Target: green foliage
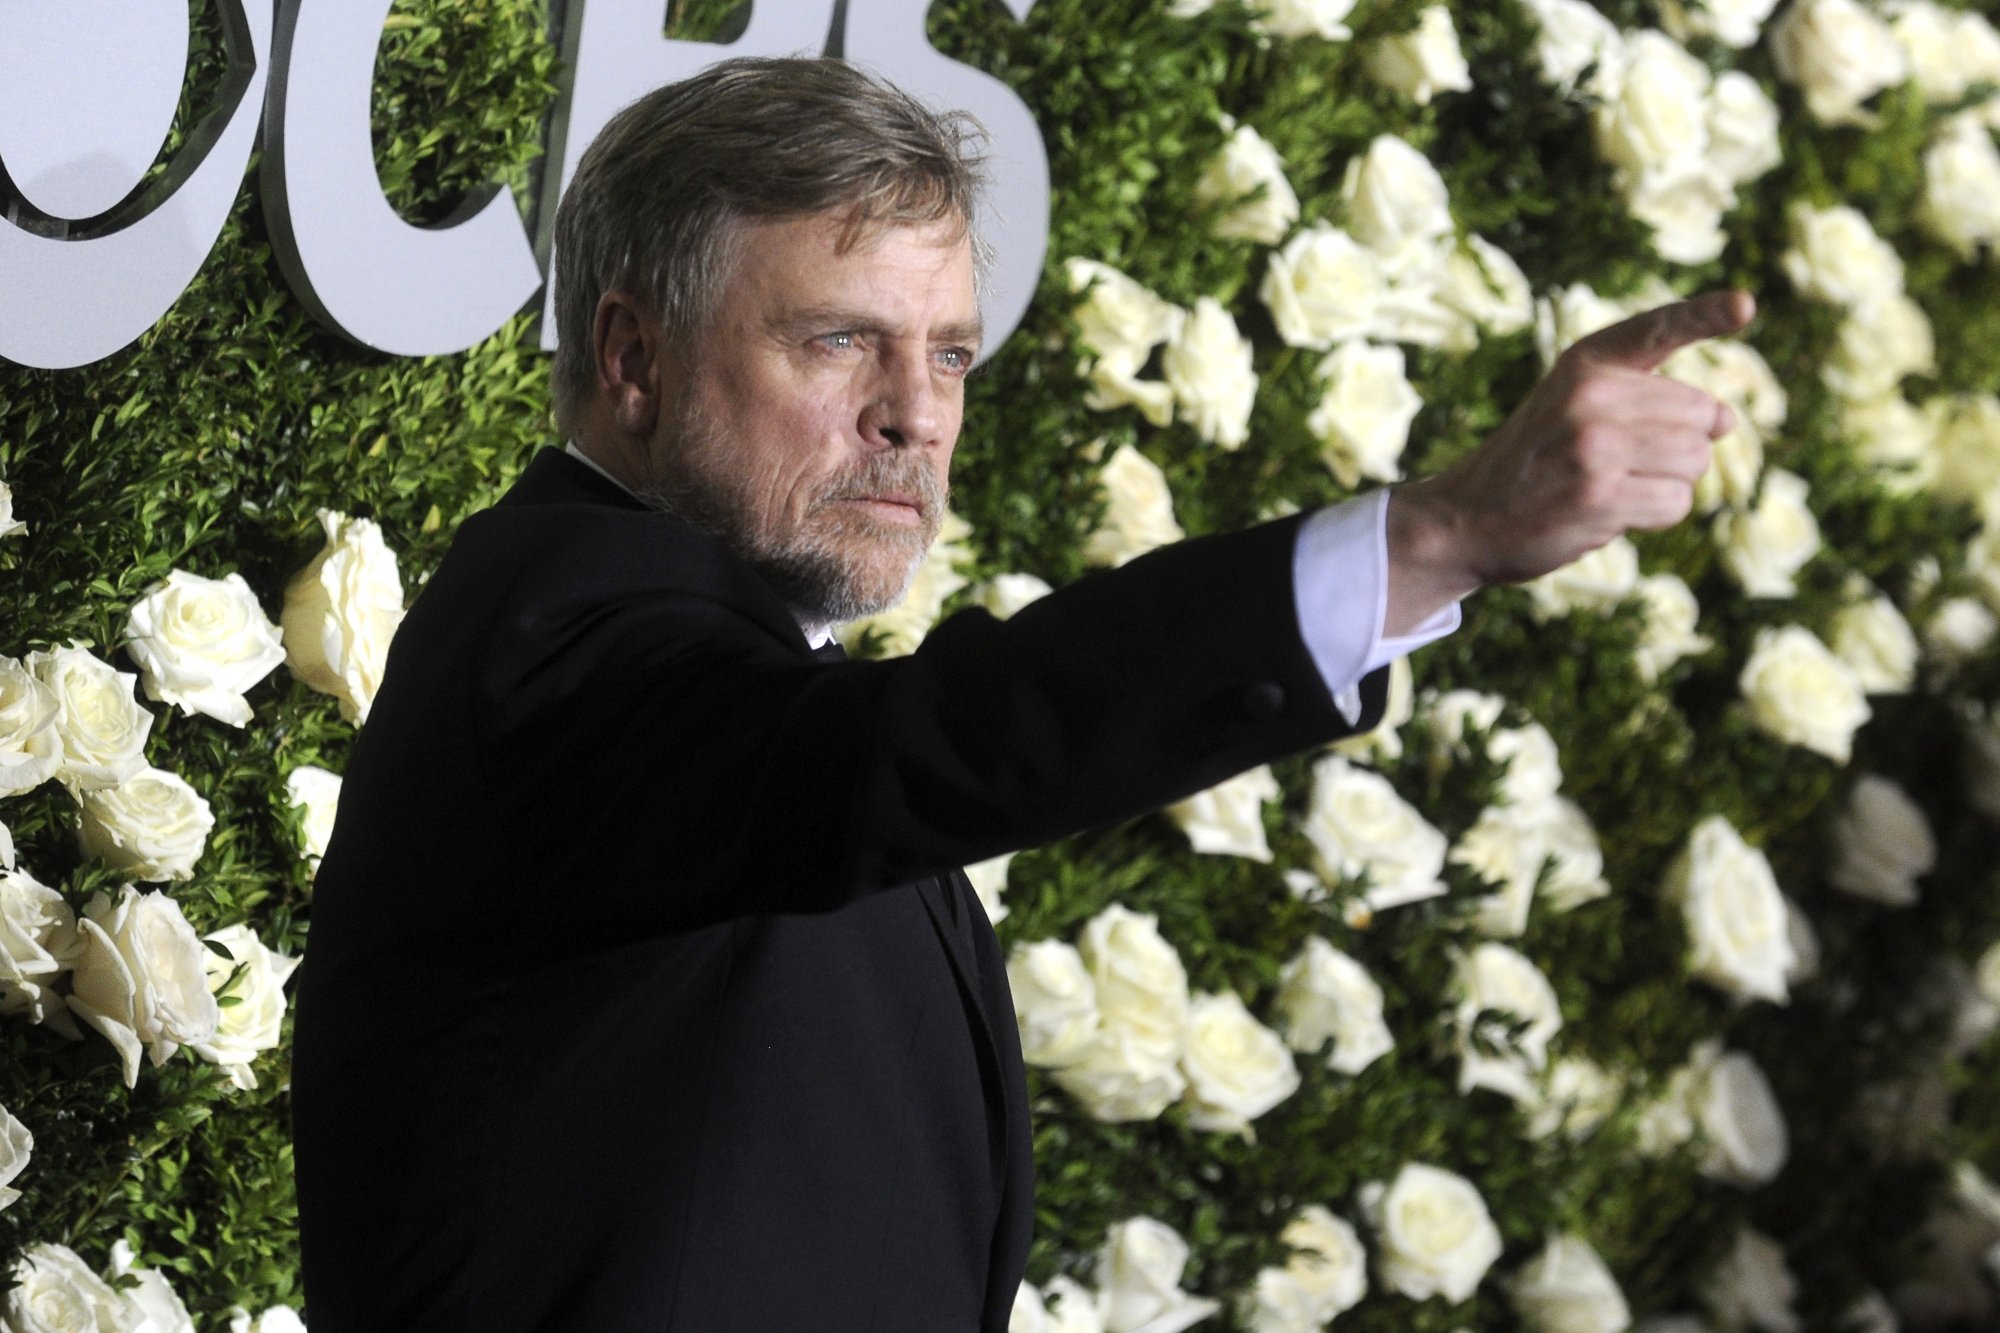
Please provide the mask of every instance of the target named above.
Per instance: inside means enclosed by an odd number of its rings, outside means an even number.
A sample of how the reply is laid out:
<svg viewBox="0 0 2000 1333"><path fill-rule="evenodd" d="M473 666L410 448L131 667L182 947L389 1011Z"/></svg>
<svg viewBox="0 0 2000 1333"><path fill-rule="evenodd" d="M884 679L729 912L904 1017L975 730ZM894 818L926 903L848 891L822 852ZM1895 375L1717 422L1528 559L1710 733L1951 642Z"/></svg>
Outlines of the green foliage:
<svg viewBox="0 0 2000 1333"><path fill-rule="evenodd" d="M1474 688L1506 699L1505 725L1541 722L1560 747L1565 789L1598 829L1612 895L1564 915L1537 909L1519 946L1551 979L1566 1018L1557 1053L1586 1055L1630 1081L1623 1107L1586 1140L1529 1137L1521 1110L1490 1091L1460 1094L1450 995L1484 881L1454 866L1443 898L1350 919L1357 883L1303 901L1282 873L1315 865L1304 831L1313 755L1275 764L1285 799L1265 811L1273 863L1193 855L1168 821L1152 816L1023 854L1012 867L1003 942L1068 939L1112 903L1155 915L1197 990L1232 990L1268 1019L1284 965L1316 934L1361 960L1382 985L1396 1050L1351 1077L1303 1054L1301 1088L1242 1137L1193 1130L1179 1108L1148 1124L1098 1124L1040 1071L1030 1071L1040 1192L1030 1279L1091 1278L1107 1227L1140 1213L1170 1222L1194 1247L1185 1285L1227 1298L1287 1255L1277 1233L1308 1202L1358 1219L1358 1192L1416 1160L1474 1179L1504 1233L1508 1270L1559 1229L1590 1238L1641 1314L1682 1309L1743 1220L1787 1239L1808 1326L1823 1327L1864 1287L1891 1287L1922 1263L1917 1240L1953 1161L2000 1175L2000 1049L1990 1040L1941 1063L1954 1113L1904 1159L1883 1152L1858 1093L1935 1071L1949 1015L1917 1003L1943 958L1969 964L2000 937L1992 823L1968 804L1964 706L2000 699L2000 659L1990 652L1904 696L1882 697L1847 766L1773 739L1749 719L1736 678L1758 631L1796 622L1826 636L1860 574L1915 618L1976 587L1966 561L1977 518L1922 491L1884 486L1819 378L1839 317L1795 292L1782 266L1792 202L1857 205L1909 260L1908 288L1937 328L1938 370L1907 385L1911 399L2000 389L2000 268L1950 255L1917 226L1922 151L1941 113L1908 88L1884 94L1872 129L1814 125L1757 48L1739 59L1785 109L1784 164L1743 193L1718 260L1689 270L1660 262L1595 147L1588 100L1545 87L1528 10L1510 0L1454 7L1477 87L1413 109L1367 74L1370 43L1414 24L1421 0L1360 5L1351 41L1267 38L1234 0L1183 18L1159 0L1042 1L1020 22L989 0L938 0L927 19L934 45L1016 89L1045 130L1054 195L1047 266L1027 321L971 382L953 504L974 528L975 575L1024 570L1059 584L1086 576L1082 541L1102 515L1095 460L1131 443L1166 470L1182 526L1197 535L1344 498L1305 422L1319 395L1318 354L1283 345L1258 298L1268 247L1211 236L1196 186L1233 116L1276 146L1308 221L1343 222L1346 165L1381 133L1402 135L1439 164L1459 227L1514 255L1538 293L1577 283L1625 297L1659 276L1681 291L1725 281L1757 291L1763 312L1749 335L1791 397L1766 461L1806 476L1827 544L1789 600L1743 598L1702 519L1637 540L1645 569L1686 579L1714 646L1648 682L1632 662L1646 622L1639 604L1537 620L1524 593L1496 589L1467 604L1463 629L1413 660L1418 692ZM118 662L128 607L169 569L244 576L268 611L318 545L321 508L379 521L414 593L464 517L497 499L547 433L547 367L525 314L461 356L398 360L355 349L311 323L278 273L254 190L246 189L207 265L171 312L134 347L82 371L0 370L0 471L30 532L0 544L7 655L76 641ZM260 1061L248 1093L184 1053L126 1087L109 1046L0 1018L0 1100L37 1139L20 1201L0 1214L0 1263L39 1240L64 1241L98 1265L118 1239L164 1270L207 1327L232 1307L300 1302L283 1049ZM526 207L558 74L543 4L496 0L399 0L385 22L371 106L378 168L388 199L410 221L435 225L504 186ZM340 770L353 733L331 702L282 671L253 691L247 732L159 707L147 757L193 783L218 820L194 879L171 890L199 931L247 921L272 948L309 955L310 884L283 778L303 763ZM1232 454L1127 411L1090 412L1063 260L1101 259L1176 304L1216 297L1253 341L1260 386L1250 445ZM1800 984L1790 1006L1737 1006L1688 974L1686 928L1659 888L1695 822L1722 814L1760 848L1819 934L1822 980ZM1702 1145L1655 1157L1638 1154L1640 1113L1702 1040L1751 1052L1772 1079L1791 1126L1793 1160L1773 1186L1747 1193L1701 1175ZM1409 375L1425 401L1404 463L1417 475L1441 470L1495 430L1543 369L1525 330L1462 352L1414 351ZM1827 882L1834 820L1861 771L1893 777L1929 812L1940 850L1919 906L1899 912L1841 894ZM1464 758L1443 764L1421 716L1380 771L1453 840L1499 797L1504 768L1475 735ZM118 880L77 851L75 804L53 784L4 805L23 863L78 907ZM1377 1293L1339 1322L1356 1330L1510 1329L1515 1314L1492 1281L1462 1307ZM227 58L219 20L197 5L192 66L167 157L216 100ZM746 21L737 0L689 0L667 18L674 36L724 41ZM1600 7L1624 28L1656 23L1655 4L1618 0Z"/></svg>

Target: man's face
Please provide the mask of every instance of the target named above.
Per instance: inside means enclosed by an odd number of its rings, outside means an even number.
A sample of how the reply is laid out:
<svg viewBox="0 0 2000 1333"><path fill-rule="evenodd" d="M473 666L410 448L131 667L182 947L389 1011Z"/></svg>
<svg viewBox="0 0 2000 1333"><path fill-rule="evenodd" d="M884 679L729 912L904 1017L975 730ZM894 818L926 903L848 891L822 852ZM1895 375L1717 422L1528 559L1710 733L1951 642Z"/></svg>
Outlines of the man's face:
<svg viewBox="0 0 2000 1333"><path fill-rule="evenodd" d="M689 351L685 373L669 386L653 444L653 491L662 504L710 530L759 568L807 621L827 623L873 614L898 602L937 533L946 502L948 465L963 417L963 382L979 347L979 320L969 239L955 224L893 227L843 253L837 247L843 220L835 214L747 225L714 327Z"/></svg>

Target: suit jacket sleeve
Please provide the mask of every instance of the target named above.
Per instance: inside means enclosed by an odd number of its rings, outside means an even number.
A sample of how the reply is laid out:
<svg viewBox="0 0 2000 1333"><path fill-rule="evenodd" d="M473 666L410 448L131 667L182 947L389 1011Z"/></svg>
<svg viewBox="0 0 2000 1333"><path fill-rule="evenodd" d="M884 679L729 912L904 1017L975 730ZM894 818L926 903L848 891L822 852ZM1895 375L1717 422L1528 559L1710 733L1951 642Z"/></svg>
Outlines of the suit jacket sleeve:
<svg viewBox="0 0 2000 1333"><path fill-rule="evenodd" d="M1295 519L1161 549L1119 570L1088 577L1001 622L976 609L948 618L906 659L825 664L709 578L607 599L589 589L602 580L557 543L525 562L536 573L510 605L534 608L499 616L470 636L463 660L474 675L485 804L525 883L593 882L592 910L609 910L626 931L685 929L743 913L828 910L872 890L1140 814L1256 765L1356 730L1339 715L1298 632L1291 585ZM1363 730L1382 714L1384 680L1380 671L1364 681Z"/></svg>

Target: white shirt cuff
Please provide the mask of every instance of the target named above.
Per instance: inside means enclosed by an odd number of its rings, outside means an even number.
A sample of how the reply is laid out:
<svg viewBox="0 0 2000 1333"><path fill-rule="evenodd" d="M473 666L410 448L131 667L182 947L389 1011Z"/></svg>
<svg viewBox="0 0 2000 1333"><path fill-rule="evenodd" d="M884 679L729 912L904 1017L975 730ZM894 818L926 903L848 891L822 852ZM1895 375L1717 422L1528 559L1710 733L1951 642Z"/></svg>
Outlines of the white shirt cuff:
<svg viewBox="0 0 2000 1333"><path fill-rule="evenodd" d="M1360 717L1359 681L1368 673L1456 630L1462 620L1457 602L1444 607L1408 634L1386 639L1382 632L1388 603L1386 518L1389 490L1381 489L1312 514L1300 528L1294 555L1294 589L1298 620L1305 645L1343 716L1352 724Z"/></svg>

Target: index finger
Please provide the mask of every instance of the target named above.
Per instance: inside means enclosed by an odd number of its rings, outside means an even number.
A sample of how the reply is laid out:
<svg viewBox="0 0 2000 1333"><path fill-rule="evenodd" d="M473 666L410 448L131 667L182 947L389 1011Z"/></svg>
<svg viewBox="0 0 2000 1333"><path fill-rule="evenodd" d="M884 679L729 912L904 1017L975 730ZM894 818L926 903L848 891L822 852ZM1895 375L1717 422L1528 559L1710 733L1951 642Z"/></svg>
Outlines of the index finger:
<svg viewBox="0 0 2000 1333"><path fill-rule="evenodd" d="M1755 313L1755 300L1750 294L1736 289L1708 293L1639 314L1579 339L1570 350L1577 358L1646 371L1652 371L1683 347L1705 339L1736 333L1747 325Z"/></svg>

